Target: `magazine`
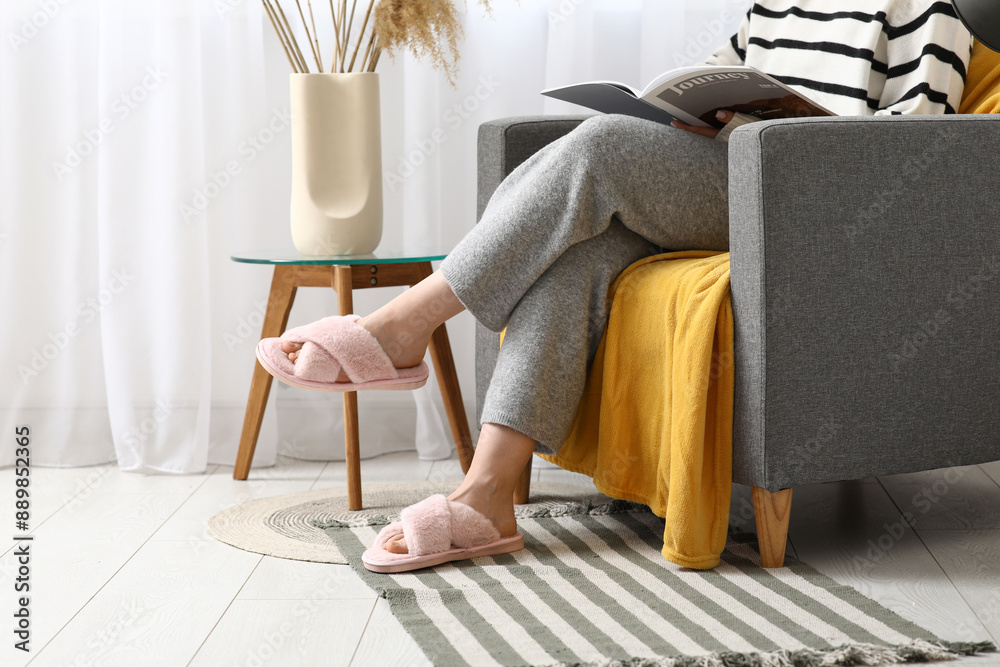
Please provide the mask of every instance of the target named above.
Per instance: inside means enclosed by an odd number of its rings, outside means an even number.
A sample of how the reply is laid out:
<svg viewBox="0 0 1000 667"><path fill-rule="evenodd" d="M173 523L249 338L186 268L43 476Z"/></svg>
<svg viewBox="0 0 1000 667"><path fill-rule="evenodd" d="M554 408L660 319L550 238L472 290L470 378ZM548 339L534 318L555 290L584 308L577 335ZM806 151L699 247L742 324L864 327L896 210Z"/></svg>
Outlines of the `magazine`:
<svg viewBox="0 0 1000 667"><path fill-rule="evenodd" d="M624 114L668 124L676 119L693 126L721 128L724 124L715 118L717 110L723 109L753 115L763 120L796 117L837 115L756 68L745 66L695 66L671 70L661 75L640 91L620 83L602 81L581 83L542 91L543 95L580 105L605 113Z"/></svg>

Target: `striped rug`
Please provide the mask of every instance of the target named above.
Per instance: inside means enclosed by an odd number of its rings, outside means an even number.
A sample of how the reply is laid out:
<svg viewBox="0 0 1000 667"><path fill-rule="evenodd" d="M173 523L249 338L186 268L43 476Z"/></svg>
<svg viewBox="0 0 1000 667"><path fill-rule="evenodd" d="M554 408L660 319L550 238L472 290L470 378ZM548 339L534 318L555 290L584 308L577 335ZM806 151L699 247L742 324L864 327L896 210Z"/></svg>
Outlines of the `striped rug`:
<svg viewBox="0 0 1000 667"><path fill-rule="evenodd" d="M617 501L608 505L571 503L517 519L527 547L520 552L439 566L432 569L394 575L372 574L361 565L360 556L390 517L367 516L351 522L331 521L320 524L368 585L389 600L392 611L434 665L517 666L523 665L762 666L856 665L944 660L993 648L991 644L947 644L867 598L789 557L781 570L760 569L758 553L749 542L731 538L720 566L711 571L689 571L664 561L659 551L664 522L643 506Z"/></svg>

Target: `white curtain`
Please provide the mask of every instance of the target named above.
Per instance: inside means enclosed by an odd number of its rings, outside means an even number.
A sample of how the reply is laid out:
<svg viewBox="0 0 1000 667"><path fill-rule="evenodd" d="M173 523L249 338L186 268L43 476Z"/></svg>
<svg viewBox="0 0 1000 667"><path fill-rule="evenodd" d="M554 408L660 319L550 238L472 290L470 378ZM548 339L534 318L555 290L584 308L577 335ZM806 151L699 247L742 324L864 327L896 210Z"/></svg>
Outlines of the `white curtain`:
<svg viewBox="0 0 1000 667"><path fill-rule="evenodd" d="M0 466L14 464L14 428L29 425L34 465L77 466L113 461L129 471L189 473L234 460L270 278L270 268L233 263L229 256L243 250L291 247L287 217L290 186L288 64L257 0L5 0L0 5L0 338L7 381L0 385ZM743 0L497 0L491 19L472 1L466 11L460 82L452 89L438 73L404 56L381 60L386 241L455 244L475 223L476 134L479 123L504 116L585 111L540 97L540 89L582 80L611 79L639 86L666 69L700 61L733 33L748 3ZM339 396L297 391L275 382L253 464L272 465L278 452L303 458L342 459L343 443ZM414 393L370 392L361 396L362 456L415 446L424 458L444 458L453 450L436 383ZM467 410L474 413L473 322L466 313L448 324ZM337 311L333 290L299 289L290 327ZM357 291L355 311L369 312L399 292L395 288Z"/></svg>

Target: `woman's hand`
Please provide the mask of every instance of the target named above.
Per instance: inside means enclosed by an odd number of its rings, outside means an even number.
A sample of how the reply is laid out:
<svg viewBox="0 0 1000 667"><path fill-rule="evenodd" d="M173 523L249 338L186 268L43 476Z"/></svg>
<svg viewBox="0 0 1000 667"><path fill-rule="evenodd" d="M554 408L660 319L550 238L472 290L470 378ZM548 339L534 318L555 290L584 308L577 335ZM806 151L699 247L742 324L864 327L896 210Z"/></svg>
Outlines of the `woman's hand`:
<svg viewBox="0 0 1000 667"><path fill-rule="evenodd" d="M715 139L721 129L706 127L698 127L687 124L675 119L671 124L673 127L694 133L711 139ZM734 118L734 112L725 110L719 110L716 115L717 119L727 124Z"/></svg>

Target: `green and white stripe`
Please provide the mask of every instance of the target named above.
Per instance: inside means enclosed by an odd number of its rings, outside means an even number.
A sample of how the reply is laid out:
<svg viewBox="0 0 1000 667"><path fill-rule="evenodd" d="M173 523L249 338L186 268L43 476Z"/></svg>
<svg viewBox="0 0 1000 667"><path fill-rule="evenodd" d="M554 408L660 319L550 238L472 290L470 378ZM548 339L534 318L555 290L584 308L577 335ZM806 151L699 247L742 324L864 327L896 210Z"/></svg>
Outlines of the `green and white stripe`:
<svg viewBox="0 0 1000 667"><path fill-rule="evenodd" d="M617 502L609 506L570 505L534 518L518 517L527 548L519 552L396 575L374 574L360 566L360 554L373 542L381 525L321 525L368 584L387 598L394 613L434 665L612 665L619 661L633 664L674 666L883 664L913 661L945 660L991 648L989 643L960 645L941 643L924 630L790 557L785 569L760 569L758 553L745 541L731 539L720 566L711 571L689 571L666 562L659 552L664 523L641 506Z"/></svg>

